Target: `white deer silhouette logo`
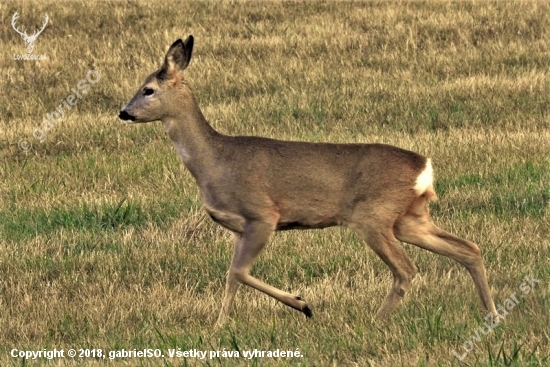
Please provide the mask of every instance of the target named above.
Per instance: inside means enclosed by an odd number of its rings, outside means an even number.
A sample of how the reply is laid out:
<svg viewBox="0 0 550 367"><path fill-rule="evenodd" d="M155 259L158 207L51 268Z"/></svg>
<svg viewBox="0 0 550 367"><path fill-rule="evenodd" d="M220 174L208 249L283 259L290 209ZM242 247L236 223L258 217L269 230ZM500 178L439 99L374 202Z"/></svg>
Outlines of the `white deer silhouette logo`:
<svg viewBox="0 0 550 367"><path fill-rule="evenodd" d="M35 41L45 28L47 24L49 19L47 14L44 15L44 23L41 30L37 31L35 30L33 34L30 36L26 34L26 30L23 32L19 31L18 27L16 27L15 23L19 16L17 10L12 17L12 22L11 22L13 29L23 37L23 39L27 45L27 53L30 54L33 52L34 46Z"/></svg>

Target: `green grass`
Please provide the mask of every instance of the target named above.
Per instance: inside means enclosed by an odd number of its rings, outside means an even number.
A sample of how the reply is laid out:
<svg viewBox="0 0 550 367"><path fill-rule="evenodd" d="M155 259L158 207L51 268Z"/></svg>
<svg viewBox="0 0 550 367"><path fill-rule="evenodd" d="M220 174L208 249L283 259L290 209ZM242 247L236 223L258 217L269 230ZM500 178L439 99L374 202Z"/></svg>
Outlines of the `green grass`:
<svg viewBox="0 0 550 367"><path fill-rule="evenodd" d="M139 228L151 225L164 226L177 216L181 209L181 205L174 205L172 201L157 202L155 207L145 207L139 202L129 202L124 198L118 202L106 202L92 206L84 202L76 207L69 208L65 207L38 208L32 211L24 208L2 213L0 220L2 224L2 230L6 240L22 240L31 238L39 234L50 235L60 230L73 230L79 232L106 232L120 230L127 227Z"/></svg>
<svg viewBox="0 0 550 367"><path fill-rule="evenodd" d="M3 50L0 54L0 117L0 362L1 366L82 365L183 366L542 366L550 364L548 331L550 302L550 121L549 76L550 5L543 1L282 2L65 2L1 2ZM196 184L182 164L160 124L123 125L116 116L147 75L158 68L170 43L191 34L195 36L194 56L186 76L208 121L220 132L237 135L258 135L290 140L390 143L433 157L438 198L430 207L436 224L480 245L496 304L518 292L525 275L541 280L492 333L482 338L461 362L454 355L485 321L469 276L460 265L407 244L403 246L420 271L404 300L384 325L372 320L392 283L389 270L357 235L341 228L276 233L252 269L254 275L274 286L305 297L315 312L312 320L247 287L240 287L230 325L217 331L213 327L220 307L233 248L231 235L211 221L202 208ZM27 350L84 348L104 350L162 349L237 351L300 350L303 358L206 358L160 358L23 360L9 356L12 349ZM92 68L102 77L48 133L43 144L33 137L33 132ZM10 25L15 10L21 13L17 23L31 34L47 11L51 21L36 42L34 54L47 54L47 61L15 61L12 55L25 53L25 43ZM33 147L25 153L17 145L25 137Z"/></svg>
<svg viewBox="0 0 550 367"><path fill-rule="evenodd" d="M462 189L479 188L491 193L482 199L477 198L475 203L469 202L467 207L454 207L453 209L465 215L483 212L488 213L502 221L511 221L519 217L542 219L547 215L550 199L550 160L539 164L530 162L514 167L510 167L505 171L484 176L479 174L467 174L462 176L454 177L449 180L440 180L437 184L436 188L439 195L443 196L448 192ZM436 203L434 207L437 212L438 207Z"/></svg>

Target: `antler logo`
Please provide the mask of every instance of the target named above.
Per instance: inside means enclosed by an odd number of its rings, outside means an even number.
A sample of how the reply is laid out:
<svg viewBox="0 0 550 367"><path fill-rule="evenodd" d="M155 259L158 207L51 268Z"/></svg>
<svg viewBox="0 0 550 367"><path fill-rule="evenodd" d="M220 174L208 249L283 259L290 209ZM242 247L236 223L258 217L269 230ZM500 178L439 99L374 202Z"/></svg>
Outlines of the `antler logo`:
<svg viewBox="0 0 550 367"><path fill-rule="evenodd" d="M34 44L38 37L42 32L45 28L47 24L49 19L47 14L44 15L44 22L41 30L39 31L35 30L31 36L27 35L26 30L21 33L15 23L19 16L17 10L13 15L11 24L14 30L19 34L20 34L27 45L27 53L30 54L32 53L34 48Z"/></svg>

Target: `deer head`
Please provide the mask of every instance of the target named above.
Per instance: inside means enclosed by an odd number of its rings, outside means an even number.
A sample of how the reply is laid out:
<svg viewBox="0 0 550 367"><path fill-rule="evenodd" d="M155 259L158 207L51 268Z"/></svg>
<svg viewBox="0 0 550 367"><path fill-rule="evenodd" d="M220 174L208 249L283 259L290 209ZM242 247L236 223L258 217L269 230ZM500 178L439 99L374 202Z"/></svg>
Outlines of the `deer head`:
<svg viewBox="0 0 550 367"><path fill-rule="evenodd" d="M31 36L26 34L26 30L22 32L16 27L15 23L19 16L17 10L13 15L11 24L14 30L19 34L20 34L27 45L27 53L29 54L33 52L34 47L34 43L38 37L42 32L45 28L47 24L49 19L47 14L44 15L44 22L42 27L39 31L35 30Z"/></svg>

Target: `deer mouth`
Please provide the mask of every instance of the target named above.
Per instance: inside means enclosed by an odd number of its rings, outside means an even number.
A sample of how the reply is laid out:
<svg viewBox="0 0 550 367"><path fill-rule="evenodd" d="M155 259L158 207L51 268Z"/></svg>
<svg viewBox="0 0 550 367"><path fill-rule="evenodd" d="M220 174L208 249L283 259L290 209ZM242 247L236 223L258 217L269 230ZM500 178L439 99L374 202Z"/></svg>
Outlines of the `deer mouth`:
<svg viewBox="0 0 550 367"><path fill-rule="evenodd" d="M120 119L126 121L135 121L136 119L136 117L132 115L131 115L124 110L122 110L121 112L120 110L119 117Z"/></svg>

